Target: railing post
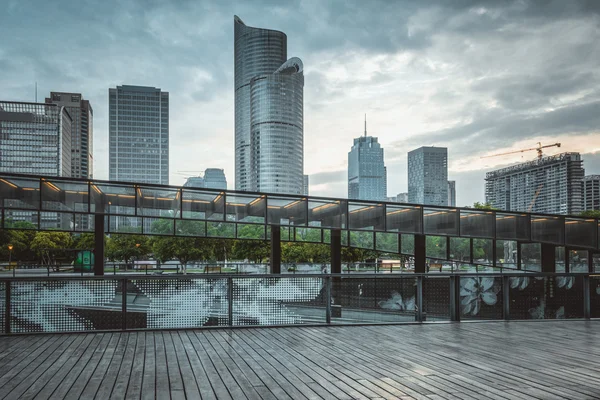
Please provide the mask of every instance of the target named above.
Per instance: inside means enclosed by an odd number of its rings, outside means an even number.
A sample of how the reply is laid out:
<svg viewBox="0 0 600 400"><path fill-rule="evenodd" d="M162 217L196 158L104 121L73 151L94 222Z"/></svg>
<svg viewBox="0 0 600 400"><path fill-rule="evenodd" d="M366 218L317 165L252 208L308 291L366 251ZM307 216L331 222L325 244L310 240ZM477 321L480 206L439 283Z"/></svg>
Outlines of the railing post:
<svg viewBox="0 0 600 400"><path fill-rule="evenodd" d="M583 304L584 310L583 308L584 318L586 319L590 319L591 315L590 292L590 276L586 274L583 278Z"/></svg>
<svg viewBox="0 0 600 400"><path fill-rule="evenodd" d="M325 281L325 291L326 313L326 322L327 324L331 324L331 292L332 294L331 288L332 284L331 280L331 276L324 277Z"/></svg>
<svg viewBox="0 0 600 400"><path fill-rule="evenodd" d="M123 278L121 281L122 301L122 308L121 313L122 311L122 327L121 327L123 331L127 330L127 278Z"/></svg>
<svg viewBox="0 0 600 400"><path fill-rule="evenodd" d="M423 277L424 276L420 275L416 278L417 287L416 288L416 318L418 322L423 322Z"/></svg>
<svg viewBox="0 0 600 400"><path fill-rule="evenodd" d="M11 332L11 282L12 281L9 280L5 281L5 317L4 315L5 321L5 325L4 329L6 334L10 334Z"/></svg>
<svg viewBox="0 0 600 400"><path fill-rule="evenodd" d="M450 311L451 321L455 321L460 322L460 278L459 274L454 276L450 276Z"/></svg>
<svg viewBox="0 0 600 400"><path fill-rule="evenodd" d="M510 276L502 276L502 296L503 312L503 316L506 321L510 320Z"/></svg>
<svg viewBox="0 0 600 400"><path fill-rule="evenodd" d="M230 327L233 326L233 303L234 299L233 292L233 278L228 276L227 281L227 288L228 310L228 324Z"/></svg>

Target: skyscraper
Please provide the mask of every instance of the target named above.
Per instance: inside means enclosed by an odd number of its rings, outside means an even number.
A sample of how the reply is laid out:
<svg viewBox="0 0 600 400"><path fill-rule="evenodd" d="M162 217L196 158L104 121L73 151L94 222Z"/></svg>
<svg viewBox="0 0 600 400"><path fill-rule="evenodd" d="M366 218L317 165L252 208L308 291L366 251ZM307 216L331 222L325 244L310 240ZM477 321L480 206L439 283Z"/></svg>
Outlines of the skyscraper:
<svg viewBox="0 0 600 400"><path fill-rule="evenodd" d="M308 196L309 194L309 175L303 175L303 193L301 194Z"/></svg>
<svg viewBox="0 0 600 400"><path fill-rule="evenodd" d="M303 90L304 82L302 61L295 57L287 60L287 37L283 32L246 26L240 18L235 15L234 22L235 42L234 46L235 70L235 188L239 190L260 191L279 193L301 194L303 186Z"/></svg>
<svg viewBox="0 0 600 400"><path fill-rule="evenodd" d="M384 150L378 142L378 137L367 136L366 117L364 136L354 139L354 143L348 155L348 199L373 200L386 200L387 192L387 187L386 169L384 163Z"/></svg>
<svg viewBox="0 0 600 400"><path fill-rule="evenodd" d="M72 119L71 152L71 177L93 178L93 110L88 100L84 100L80 93L57 92L51 92L50 97L45 99L46 103L65 107Z"/></svg>
<svg viewBox="0 0 600 400"><path fill-rule="evenodd" d="M204 173L204 182L205 188L227 190L227 182L225 174L223 169L213 168L207 168Z"/></svg>
<svg viewBox="0 0 600 400"><path fill-rule="evenodd" d="M162 92L160 88L124 85L109 89L109 180L130 181L144 183L169 184L169 92Z"/></svg>
<svg viewBox="0 0 600 400"><path fill-rule="evenodd" d="M409 203L444 206L448 205L448 174L447 170L448 158L447 148L437 147L422 147L408 152L408 199Z"/></svg>
<svg viewBox="0 0 600 400"><path fill-rule="evenodd" d="M0 171L5 172L39 175L71 177L71 151L72 119L65 107L52 104L0 101Z"/></svg>
<svg viewBox="0 0 600 400"><path fill-rule="evenodd" d="M188 177L186 181L183 186L184 187L201 188L205 188L204 178L201 176L191 176L193 177Z"/></svg>
<svg viewBox="0 0 600 400"><path fill-rule="evenodd" d="M448 206L455 207L456 205L456 183L454 180L450 180L449 182L448 180Z"/></svg>
<svg viewBox="0 0 600 400"><path fill-rule="evenodd" d="M486 202L501 210L559 214L578 214L582 208L584 171L581 158L579 153L563 153L556 155L542 158L486 173L485 194Z"/></svg>
<svg viewBox="0 0 600 400"><path fill-rule="evenodd" d="M583 211L592 210L600 210L600 175L589 175L584 177L583 184Z"/></svg>

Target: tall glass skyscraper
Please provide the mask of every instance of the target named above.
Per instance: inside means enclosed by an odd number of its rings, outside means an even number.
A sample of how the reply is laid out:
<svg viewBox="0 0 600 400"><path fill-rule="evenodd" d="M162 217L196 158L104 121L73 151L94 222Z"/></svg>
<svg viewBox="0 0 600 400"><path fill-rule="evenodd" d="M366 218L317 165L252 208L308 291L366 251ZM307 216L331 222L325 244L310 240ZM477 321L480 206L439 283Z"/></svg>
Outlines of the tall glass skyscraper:
<svg viewBox="0 0 600 400"><path fill-rule="evenodd" d="M408 153L408 199L409 203L446 206L448 205L448 157L447 148L437 147L421 147Z"/></svg>
<svg viewBox="0 0 600 400"><path fill-rule="evenodd" d="M144 183L169 184L169 92L162 92L160 88L124 85L109 89L109 180L130 181Z"/></svg>
<svg viewBox="0 0 600 400"><path fill-rule="evenodd" d="M84 100L80 93L51 92L50 97L45 99L45 103L54 104L65 107L69 113L72 119L71 160L71 177L93 178L93 110L88 100Z"/></svg>
<svg viewBox="0 0 600 400"><path fill-rule="evenodd" d="M204 176L194 176L187 178L187 179L183 186L188 187L202 188L215 189L227 190L227 181L223 169L215 168L207 168L204 173Z"/></svg>
<svg viewBox="0 0 600 400"><path fill-rule="evenodd" d="M348 198L352 199L385 201L387 197L387 185L386 168L384 164L384 150L378 142L378 137L367 136L366 123L365 119L365 127L364 136L354 139L354 143L348 155Z"/></svg>
<svg viewBox="0 0 600 400"><path fill-rule="evenodd" d="M261 191L280 193L302 194L303 186L303 90L304 82L302 61L297 58L287 59L287 37L283 32L246 26L241 19L234 16L235 48L234 52L235 64L235 186L236 190Z"/></svg>

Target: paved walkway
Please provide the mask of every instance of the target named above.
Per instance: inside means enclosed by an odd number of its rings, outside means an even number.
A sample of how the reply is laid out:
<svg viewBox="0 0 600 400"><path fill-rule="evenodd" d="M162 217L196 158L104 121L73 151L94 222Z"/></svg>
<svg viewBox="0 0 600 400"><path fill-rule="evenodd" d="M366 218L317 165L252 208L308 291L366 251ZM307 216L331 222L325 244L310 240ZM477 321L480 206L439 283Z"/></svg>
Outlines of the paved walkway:
<svg viewBox="0 0 600 400"><path fill-rule="evenodd" d="M413 399L583 399L600 398L600 321L555 321L551 322L495 322L390 326L318 327L201 330L0 337L0 398L39 398L106 399L110 398L177 399L361 399L390 398Z"/></svg>

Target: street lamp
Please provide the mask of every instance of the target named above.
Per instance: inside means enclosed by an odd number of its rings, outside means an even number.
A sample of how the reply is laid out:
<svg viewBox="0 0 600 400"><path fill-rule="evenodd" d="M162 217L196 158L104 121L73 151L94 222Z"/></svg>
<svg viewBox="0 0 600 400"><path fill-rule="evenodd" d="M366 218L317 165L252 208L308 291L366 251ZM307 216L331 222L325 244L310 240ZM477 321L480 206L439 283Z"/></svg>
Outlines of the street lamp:
<svg viewBox="0 0 600 400"><path fill-rule="evenodd" d="M139 249L141 245L140 243L136 243L135 245L137 250L137 254L136 254L138 262L139 260ZM133 268L135 271L135 262Z"/></svg>
<svg viewBox="0 0 600 400"><path fill-rule="evenodd" d="M9 256L9 267L11 264L12 254L13 246L12 244L8 244Z"/></svg>

